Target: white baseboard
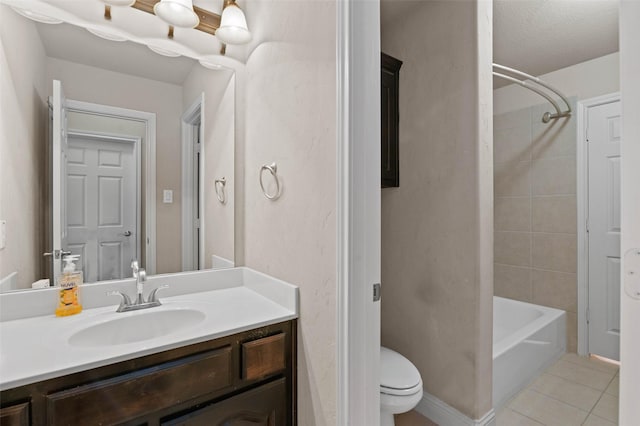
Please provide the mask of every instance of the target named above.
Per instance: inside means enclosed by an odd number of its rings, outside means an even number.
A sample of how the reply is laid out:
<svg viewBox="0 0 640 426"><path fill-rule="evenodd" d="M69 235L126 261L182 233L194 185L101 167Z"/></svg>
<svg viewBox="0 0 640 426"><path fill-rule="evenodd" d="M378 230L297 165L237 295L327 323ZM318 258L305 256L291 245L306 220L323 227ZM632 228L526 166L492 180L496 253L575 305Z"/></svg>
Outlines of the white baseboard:
<svg viewBox="0 0 640 426"><path fill-rule="evenodd" d="M493 409L488 412L480 419L475 420L470 418L465 415L434 396L424 392L423 397L415 409L418 412L440 426L495 426L495 413Z"/></svg>

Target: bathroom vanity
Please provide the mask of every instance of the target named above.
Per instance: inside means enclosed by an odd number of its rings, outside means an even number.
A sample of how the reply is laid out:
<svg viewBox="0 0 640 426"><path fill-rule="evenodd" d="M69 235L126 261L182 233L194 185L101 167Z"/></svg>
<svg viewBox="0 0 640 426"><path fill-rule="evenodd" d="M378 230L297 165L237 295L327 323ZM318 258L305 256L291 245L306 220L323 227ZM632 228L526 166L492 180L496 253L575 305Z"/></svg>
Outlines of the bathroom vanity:
<svg viewBox="0 0 640 426"><path fill-rule="evenodd" d="M215 425L219 424L296 425L296 340L297 288L246 268L237 268L223 271L208 271L152 277L147 292L172 280L160 307L125 313L115 313L116 305L99 306L104 289L116 287L132 292L132 279L84 286L85 299L90 308L75 316L60 319L50 315L14 318L3 316L0 326L2 349L0 365L0 424L5 425L81 425L89 424L166 425ZM3 309L12 297L42 297L47 291L0 295Z"/></svg>

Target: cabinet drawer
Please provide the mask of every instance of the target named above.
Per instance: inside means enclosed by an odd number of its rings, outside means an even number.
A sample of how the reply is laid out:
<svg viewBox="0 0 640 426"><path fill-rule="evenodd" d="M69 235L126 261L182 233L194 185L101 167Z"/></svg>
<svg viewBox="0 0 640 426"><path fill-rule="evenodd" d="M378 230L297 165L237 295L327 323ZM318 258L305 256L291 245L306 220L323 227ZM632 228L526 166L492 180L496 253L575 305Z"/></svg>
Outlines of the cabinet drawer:
<svg viewBox="0 0 640 426"><path fill-rule="evenodd" d="M286 333L280 333L275 335L248 342L242 344L242 379L249 380L259 379L279 372L285 369L286 365L285 353L286 349L285 341Z"/></svg>
<svg viewBox="0 0 640 426"><path fill-rule="evenodd" d="M233 383L232 370L232 351L230 345L222 348L193 355L123 375L47 395L47 417L49 425L110 424L121 422L141 416L229 386Z"/></svg>
<svg viewBox="0 0 640 426"><path fill-rule="evenodd" d="M0 409L0 425L5 426L26 426L30 425L30 417L29 402L24 402L26 403L17 404Z"/></svg>
<svg viewBox="0 0 640 426"><path fill-rule="evenodd" d="M172 419L161 421L161 426L248 426L287 426L286 379L282 378L275 381L219 402L208 405Z"/></svg>

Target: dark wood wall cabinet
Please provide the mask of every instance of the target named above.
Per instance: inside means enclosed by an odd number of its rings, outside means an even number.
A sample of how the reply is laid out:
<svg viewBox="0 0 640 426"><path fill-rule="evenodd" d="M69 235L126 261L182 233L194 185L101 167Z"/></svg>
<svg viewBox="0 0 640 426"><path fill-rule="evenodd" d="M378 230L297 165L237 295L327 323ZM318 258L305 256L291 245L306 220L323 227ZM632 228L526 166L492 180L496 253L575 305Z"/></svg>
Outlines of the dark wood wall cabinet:
<svg viewBox="0 0 640 426"><path fill-rule="evenodd" d="M402 65L401 61L381 52L381 180L382 188L389 187L399 187L399 72Z"/></svg>
<svg viewBox="0 0 640 426"><path fill-rule="evenodd" d="M295 379L296 357L296 321L288 321L238 334L36 383L0 392L0 424L4 426L47 425L136 425L279 426L296 426L296 386Z"/></svg>

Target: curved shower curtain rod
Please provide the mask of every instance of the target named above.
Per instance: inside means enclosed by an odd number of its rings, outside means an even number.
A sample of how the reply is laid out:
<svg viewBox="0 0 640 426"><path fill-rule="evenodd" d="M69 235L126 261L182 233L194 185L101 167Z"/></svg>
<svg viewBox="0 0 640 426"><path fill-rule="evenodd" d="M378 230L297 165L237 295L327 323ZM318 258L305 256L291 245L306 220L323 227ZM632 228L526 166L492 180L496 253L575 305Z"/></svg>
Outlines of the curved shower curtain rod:
<svg viewBox="0 0 640 426"><path fill-rule="evenodd" d="M572 111L569 103L566 98L561 92L542 80L538 78L512 68L493 63L493 75L507 80L520 85L538 94L543 97L552 104L556 111L555 113L546 112L543 114L542 121L547 124L552 119L556 119L562 117L566 117L570 116ZM543 91L540 87L552 92L559 97L560 97L567 107L567 111L562 111L558 104L550 95ZM495 70L495 69L512 74L520 77L524 77L524 81L519 79ZM530 84L532 83L537 85Z"/></svg>

